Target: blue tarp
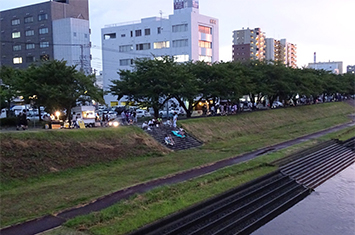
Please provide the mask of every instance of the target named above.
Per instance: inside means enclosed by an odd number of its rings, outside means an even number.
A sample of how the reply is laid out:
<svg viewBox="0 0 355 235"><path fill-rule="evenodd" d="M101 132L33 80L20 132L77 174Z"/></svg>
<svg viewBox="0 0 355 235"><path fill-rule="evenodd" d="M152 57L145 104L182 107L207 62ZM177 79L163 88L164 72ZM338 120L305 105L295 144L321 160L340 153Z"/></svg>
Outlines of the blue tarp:
<svg viewBox="0 0 355 235"><path fill-rule="evenodd" d="M179 131L172 131L173 134L179 137L184 138L185 136L186 135L181 135L180 136Z"/></svg>

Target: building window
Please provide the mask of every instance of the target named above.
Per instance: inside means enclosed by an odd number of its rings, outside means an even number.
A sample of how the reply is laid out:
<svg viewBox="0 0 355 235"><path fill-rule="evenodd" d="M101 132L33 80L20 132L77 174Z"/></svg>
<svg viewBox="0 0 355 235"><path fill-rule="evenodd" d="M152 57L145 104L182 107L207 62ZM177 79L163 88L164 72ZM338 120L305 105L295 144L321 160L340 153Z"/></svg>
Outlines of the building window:
<svg viewBox="0 0 355 235"><path fill-rule="evenodd" d="M130 36L133 37L133 31L130 31Z"/></svg>
<svg viewBox="0 0 355 235"><path fill-rule="evenodd" d="M136 46L136 50L149 50L150 48L150 43L143 43L141 44L137 44Z"/></svg>
<svg viewBox="0 0 355 235"><path fill-rule="evenodd" d="M128 66L133 64L133 59L124 59L120 60L120 66Z"/></svg>
<svg viewBox="0 0 355 235"><path fill-rule="evenodd" d="M184 47L188 46L188 39L182 39L180 40L173 40L172 45L174 47Z"/></svg>
<svg viewBox="0 0 355 235"><path fill-rule="evenodd" d="M20 19L16 19L12 20L12 25L19 25L20 23Z"/></svg>
<svg viewBox="0 0 355 235"><path fill-rule="evenodd" d="M146 29L145 30L145 34L146 36L150 35L150 28Z"/></svg>
<svg viewBox="0 0 355 235"><path fill-rule="evenodd" d="M189 55L185 54L181 55L175 55L174 57L174 61L176 62L180 62L178 63L182 62L185 62L189 61Z"/></svg>
<svg viewBox="0 0 355 235"><path fill-rule="evenodd" d="M40 42L40 48L44 48L49 47L49 42Z"/></svg>
<svg viewBox="0 0 355 235"><path fill-rule="evenodd" d="M25 23L32 23L34 20L33 16L28 16L30 17L25 17L24 20Z"/></svg>
<svg viewBox="0 0 355 235"><path fill-rule="evenodd" d="M43 14L39 14L38 17L38 21L43 21L48 19L48 14L44 13Z"/></svg>
<svg viewBox="0 0 355 235"><path fill-rule="evenodd" d="M43 54L45 55L41 55L40 58L41 61L48 61L50 57L49 56L48 54Z"/></svg>
<svg viewBox="0 0 355 235"><path fill-rule="evenodd" d="M133 45L121 45L123 46L119 46L119 52L122 52L133 51Z"/></svg>
<svg viewBox="0 0 355 235"><path fill-rule="evenodd" d="M13 47L13 51L20 51L21 49L21 45L14 45Z"/></svg>
<svg viewBox="0 0 355 235"><path fill-rule="evenodd" d="M200 61L211 62L212 62L212 57L208 56L201 56L200 54L199 59Z"/></svg>
<svg viewBox="0 0 355 235"><path fill-rule="evenodd" d="M172 28L172 32L184 32L188 30L188 24L180 24L178 25L173 25Z"/></svg>
<svg viewBox="0 0 355 235"><path fill-rule="evenodd" d="M199 43L199 47L204 48L212 48L212 43L207 41L201 41L200 39Z"/></svg>
<svg viewBox="0 0 355 235"><path fill-rule="evenodd" d="M33 36L34 34L34 30L29 30L25 31L25 36Z"/></svg>
<svg viewBox="0 0 355 235"><path fill-rule="evenodd" d="M14 57L13 60L13 64L21 64L22 62L22 57Z"/></svg>
<svg viewBox="0 0 355 235"><path fill-rule="evenodd" d="M19 32L13 32L12 34L12 38L20 38L21 37L21 33Z"/></svg>
<svg viewBox="0 0 355 235"><path fill-rule="evenodd" d="M135 30L135 36L137 37L142 36L142 31L140 30Z"/></svg>
<svg viewBox="0 0 355 235"><path fill-rule="evenodd" d="M121 34L121 37L126 37L126 34Z"/></svg>
<svg viewBox="0 0 355 235"><path fill-rule="evenodd" d="M47 34L48 32L48 28L40 28L39 30L39 34L42 35L43 34Z"/></svg>
<svg viewBox="0 0 355 235"><path fill-rule="evenodd" d="M170 42L168 41L164 41L160 42L154 42L153 48L156 49L169 48L170 46Z"/></svg>
<svg viewBox="0 0 355 235"><path fill-rule="evenodd" d="M74 37L77 37L77 33L75 31L73 34Z"/></svg>
<svg viewBox="0 0 355 235"><path fill-rule="evenodd" d="M162 29L163 28L159 27L157 29L157 34L161 34Z"/></svg>
<svg viewBox="0 0 355 235"><path fill-rule="evenodd" d="M104 34L104 40L112 39L116 38L116 33L112 33L108 34Z"/></svg>
<svg viewBox="0 0 355 235"><path fill-rule="evenodd" d="M29 43L27 44L26 45L26 50L34 49L35 48L35 44L33 43Z"/></svg>
<svg viewBox="0 0 355 235"><path fill-rule="evenodd" d="M212 34L212 28L204 26L199 25L199 32L207 34Z"/></svg>
<svg viewBox="0 0 355 235"><path fill-rule="evenodd" d="M30 63L35 62L35 57L33 56L27 56L26 59L26 63Z"/></svg>
<svg viewBox="0 0 355 235"><path fill-rule="evenodd" d="M88 34L84 34L84 38L88 39L86 38L88 38Z"/></svg>

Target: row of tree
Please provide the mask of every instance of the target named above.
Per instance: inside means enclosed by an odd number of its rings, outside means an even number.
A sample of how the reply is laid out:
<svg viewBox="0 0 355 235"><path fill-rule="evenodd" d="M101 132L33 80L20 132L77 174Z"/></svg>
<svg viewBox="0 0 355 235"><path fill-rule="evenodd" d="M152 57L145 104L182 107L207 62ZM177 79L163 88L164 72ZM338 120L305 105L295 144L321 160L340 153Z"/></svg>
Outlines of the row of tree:
<svg viewBox="0 0 355 235"><path fill-rule="evenodd" d="M91 75L87 76L81 72L77 71L75 66L67 66L65 61L59 61L55 60L44 62L38 65L34 64L29 67L25 70L14 69L14 68L3 66L0 71L0 77L2 81L0 88L1 107L7 107L9 111L12 100L16 97L22 97L26 103L30 103L37 108L40 114L40 106L44 106L47 112L52 113L56 110L71 110L72 107L76 106L77 102L90 102L94 100L98 102L104 103L102 90L95 86L95 75Z"/></svg>
<svg viewBox="0 0 355 235"><path fill-rule="evenodd" d="M138 59L134 61L133 70L119 70L119 79L113 80L110 89L110 93L117 96L118 100L125 97L144 106L153 108L156 117L169 99L175 98L186 112L188 118L201 100L212 100L213 105L217 100L227 100L233 103L239 103L240 98L248 94L251 100L259 102L266 97L271 104L277 99L284 100L295 99L300 96L315 97L337 94L350 95L355 94L355 74L336 75L324 70L317 70L304 68L296 69L277 63L252 62L248 64L244 64L232 62L220 62L211 64L204 62L194 62L178 63L170 56L157 59Z"/></svg>

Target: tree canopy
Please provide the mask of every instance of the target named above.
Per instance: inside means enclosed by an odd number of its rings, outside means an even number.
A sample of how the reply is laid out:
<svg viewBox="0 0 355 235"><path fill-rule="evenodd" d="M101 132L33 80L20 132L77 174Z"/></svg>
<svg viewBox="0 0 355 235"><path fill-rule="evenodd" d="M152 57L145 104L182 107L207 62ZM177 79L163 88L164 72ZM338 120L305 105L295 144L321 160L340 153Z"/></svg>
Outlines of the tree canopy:
<svg viewBox="0 0 355 235"><path fill-rule="evenodd" d="M1 78L4 84L11 84L13 89L17 95L22 96L27 103L31 103L39 108L40 106L44 106L47 112L53 112L56 110L69 110L68 115L70 112L71 108L75 106L78 101L89 101L94 100L98 102L104 103L102 90L95 86L95 76L91 75L87 76L76 70L76 66L67 66L65 61L51 60L53 61L47 61L39 65L32 65L25 70L14 70L4 66L1 71Z"/></svg>
<svg viewBox="0 0 355 235"><path fill-rule="evenodd" d="M301 69L295 69L276 62L271 63L256 61L246 64L231 62L208 63L202 61L179 63L175 62L173 57L166 56L162 58L134 60L133 70L120 70L118 79L112 81L109 92L117 96L118 100L124 96L140 105L153 108L156 116L167 100L175 98L186 112L189 118L194 107L202 100L210 100L213 104L218 100L226 100L230 102L238 103L240 98L248 94L251 100L260 102L262 98L267 98L271 104L275 99L290 100L302 96L317 98L322 95L333 95L338 94L349 95L354 94L355 75L351 74L335 75L323 70L317 70L305 68Z"/></svg>

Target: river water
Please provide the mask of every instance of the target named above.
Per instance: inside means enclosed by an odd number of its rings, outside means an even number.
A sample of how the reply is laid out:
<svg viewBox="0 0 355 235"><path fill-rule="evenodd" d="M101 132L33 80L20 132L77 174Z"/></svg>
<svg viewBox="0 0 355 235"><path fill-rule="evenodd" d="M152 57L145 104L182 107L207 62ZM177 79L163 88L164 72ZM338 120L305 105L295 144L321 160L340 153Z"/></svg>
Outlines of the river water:
<svg viewBox="0 0 355 235"><path fill-rule="evenodd" d="M251 234L254 235L338 235L355 235L355 164L353 164L342 171L316 188L309 196L262 227Z"/></svg>

